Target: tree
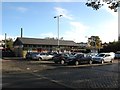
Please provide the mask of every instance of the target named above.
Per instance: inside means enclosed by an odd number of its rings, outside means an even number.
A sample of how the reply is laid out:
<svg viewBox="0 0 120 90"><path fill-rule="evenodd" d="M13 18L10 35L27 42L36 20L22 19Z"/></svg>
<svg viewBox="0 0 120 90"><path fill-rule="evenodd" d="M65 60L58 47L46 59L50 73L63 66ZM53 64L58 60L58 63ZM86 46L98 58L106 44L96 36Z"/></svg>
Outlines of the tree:
<svg viewBox="0 0 120 90"><path fill-rule="evenodd" d="M115 13L116 12L118 11L118 7L120 7L120 0L87 0L86 6L87 5L89 7L91 7L96 10L97 10L102 6L104 5L102 2L109 4L108 9L109 7L112 11L113 9Z"/></svg>
<svg viewBox="0 0 120 90"><path fill-rule="evenodd" d="M6 38L6 47L10 49L14 48L13 47L13 39L12 38L8 38L7 40ZM5 48L5 44L2 46ZM5 40L1 40L4 42L5 43Z"/></svg>
<svg viewBox="0 0 120 90"><path fill-rule="evenodd" d="M116 41L112 42L109 42L108 45L104 46L103 47L102 51L105 52L115 52L120 51L120 41L114 42Z"/></svg>
<svg viewBox="0 0 120 90"><path fill-rule="evenodd" d="M90 48L93 49L91 48L100 49L102 46L102 42L99 37L100 36L90 36L92 37L88 38L88 43Z"/></svg>

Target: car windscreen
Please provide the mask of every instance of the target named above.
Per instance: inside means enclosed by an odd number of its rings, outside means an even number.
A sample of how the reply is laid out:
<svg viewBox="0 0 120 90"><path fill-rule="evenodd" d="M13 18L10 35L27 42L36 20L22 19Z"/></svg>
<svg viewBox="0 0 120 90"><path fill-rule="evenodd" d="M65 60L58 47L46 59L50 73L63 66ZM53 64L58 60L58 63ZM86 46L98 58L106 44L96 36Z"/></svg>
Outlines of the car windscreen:
<svg viewBox="0 0 120 90"><path fill-rule="evenodd" d="M98 54L97 57L102 57L106 54Z"/></svg>
<svg viewBox="0 0 120 90"><path fill-rule="evenodd" d="M79 57L83 57L85 55L83 54L77 54L73 56L77 57L75 58Z"/></svg>
<svg viewBox="0 0 120 90"><path fill-rule="evenodd" d="M63 54L57 54L53 57L58 57L62 55Z"/></svg>
<svg viewBox="0 0 120 90"><path fill-rule="evenodd" d="M75 55L69 54L70 59L71 58L75 57Z"/></svg>

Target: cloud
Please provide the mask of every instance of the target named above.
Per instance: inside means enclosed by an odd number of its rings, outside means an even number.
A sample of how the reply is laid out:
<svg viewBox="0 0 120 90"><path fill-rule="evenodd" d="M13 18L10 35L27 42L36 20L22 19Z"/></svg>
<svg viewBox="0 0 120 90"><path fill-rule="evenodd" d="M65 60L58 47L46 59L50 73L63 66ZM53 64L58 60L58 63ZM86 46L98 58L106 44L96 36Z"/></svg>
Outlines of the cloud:
<svg viewBox="0 0 120 90"><path fill-rule="evenodd" d="M4 36L2 35L0 35L0 40L3 40L4 38Z"/></svg>
<svg viewBox="0 0 120 90"><path fill-rule="evenodd" d="M101 27L99 27L99 33L100 31L99 35L101 38L103 42L111 42L115 40L116 42L118 39L118 24L117 20L111 20L106 22L105 21L102 25L101 23Z"/></svg>
<svg viewBox="0 0 120 90"><path fill-rule="evenodd" d="M61 34L60 39L62 36L64 40L72 40L76 42L87 42L87 39L85 37L85 33L88 28L89 30L89 27L84 25L85 24L83 24L79 22L71 21L70 23L69 21L70 30L67 30L62 33L61 31ZM47 37L54 38L52 37L57 38L57 34L56 36L53 32L48 32L50 33L44 33L40 34L40 37L44 38Z"/></svg>
<svg viewBox="0 0 120 90"><path fill-rule="evenodd" d="M22 12L23 13L27 11L28 9L24 7L16 7L16 10Z"/></svg>
<svg viewBox="0 0 120 90"><path fill-rule="evenodd" d="M109 21L105 21L100 23L94 27L84 25L84 24L75 20L73 15L66 9L60 7L56 7L54 8L56 12L56 14L61 14L68 20L69 20L68 24L70 28L70 29L63 32L61 36L62 37L64 38L62 39L68 40L72 40L76 42L87 42L87 38L85 36L89 37L93 35L98 36L99 36L103 43L104 42L111 42L118 39L118 26L117 17L117 13L109 9L108 6L103 6L104 11L105 10L113 16L115 18L110 18L110 20ZM91 32L92 31L94 32Z"/></svg>
<svg viewBox="0 0 120 90"><path fill-rule="evenodd" d="M73 20L74 19L72 15L68 12L69 11L60 7L56 7L54 8L55 10L56 15L63 15L63 17L69 20Z"/></svg>
<svg viewBox="0 0 120 90"><path fill-rule="evenodd" d="M28 8L20 6L14 6L10 5L12 6L6 6L8 9L17 11L22 13L26 13L24 12L28 11Z"/></svg>
<svg viewBox="0 0 120 90"><path fill-rule="evenodd" d="M76 42L87 42L87 40L86 36L89 37L93 35L98 36L99 36L103 43L105 42L109 43L107 42L113 42L114 40L117 41L118 39L118 21L115 19L111 19L113 20L105 21L94 27L95 30L89 26L87 26L83 24L80 22L71 22L69 23L71 28L69 28L71 29L66 31L62 34L64 39L67 40L72 40ZM92 31L94 32L91 32Z"/></svg>
<svg viewBox="0 0 120 90"><path fill-rule="evenodd" d="M76 42L84 42L85 41L86 43L85 34L86 30L90 29L89 28L89 27L79 22L70 22L70 25L71 29L64 32L66 33L63 34L63 38L67 40L72 40Z"/></svg>
<svg viewBox="0 0 120 90"><path fill-rule="evenodd" d="M54 33L50 32L46 33L39 34L41 35L39 36L43 38L48 37L52 38L55 37L53 38L57 37Z"/></svg>
<svg viewBox="0 0 120 90"><path fill-rule="evenodd" d="M69 30L65 30L61 35L60 37L63 37L64 40L72 40L76 42L84 42L86 40L85 37L85 33L88 28L89 27L85 25L80 22L76 21L74 16L66 9L60 7L56 7L54 8L57 15L61 15L62 14L64 18L67 18L65 19L69 22L67 22L70 29Z"/></svg>

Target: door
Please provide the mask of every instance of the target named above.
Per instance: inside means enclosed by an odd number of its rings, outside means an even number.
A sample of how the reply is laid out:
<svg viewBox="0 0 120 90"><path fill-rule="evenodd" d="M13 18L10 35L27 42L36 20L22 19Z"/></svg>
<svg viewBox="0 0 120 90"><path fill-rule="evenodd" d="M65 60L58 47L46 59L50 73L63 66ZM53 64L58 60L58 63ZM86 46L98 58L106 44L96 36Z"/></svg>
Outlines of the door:
<svg viewBox="0 0 120 90"><path fill-rule="evenodd" d="M110 54L106 54L104 58L104 61L107 62L111 61L111 55Z"/></svg>

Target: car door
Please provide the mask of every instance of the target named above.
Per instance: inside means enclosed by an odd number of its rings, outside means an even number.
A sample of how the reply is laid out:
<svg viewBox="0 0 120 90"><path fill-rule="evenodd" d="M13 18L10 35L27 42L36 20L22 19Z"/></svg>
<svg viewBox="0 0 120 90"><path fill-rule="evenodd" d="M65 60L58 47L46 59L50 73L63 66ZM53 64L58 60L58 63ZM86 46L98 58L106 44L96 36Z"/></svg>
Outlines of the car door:
<svg viewBox="0 0 120 90"><path fill-rule="evenodd" d="M77 57L77 58L79 62L80 63L84 63L85 61L84 54L82 54Z"/></svg>
<svg viewBox="0 0 120 90"><path fill-rule="evenodd" d="M46 54L46 60L52 59L52 55L51 55L47 53Z"/></svg>
<svg viewBox="0 0 120 90"><path fill-rule="evenodd" d="M45 53L44 57L47 61L49 58L49 54L47 53Z"/></svg>
<svg viewBox="0 0 120 90"><path fill-rule="evenodd" d="M43 58L45 61L46 57L45 53L41 53L42 60Z"/></svg>
<svg viewBox="0 0 120 90"><path fill-rule="evenodd" d="M88 63L88 62L90 59L85 53L81 59L83 63Z"/></svg>
<svg viewBox="0 0 120 90"><path fill-rule="evenodd" d="M104 61L107 62L111 61L111 55L110 54L106 54L104 58Z"/></svg>
<svg viewBox="0 0 120 90"><path fill-rule="evenodd" d="M65 60L69 57L68 54L64 54L64 60Z"/></svg>

